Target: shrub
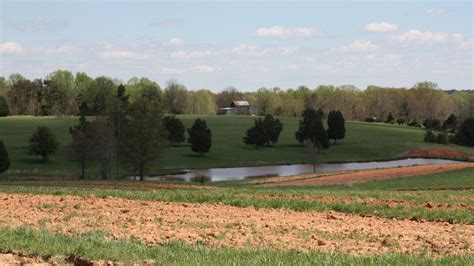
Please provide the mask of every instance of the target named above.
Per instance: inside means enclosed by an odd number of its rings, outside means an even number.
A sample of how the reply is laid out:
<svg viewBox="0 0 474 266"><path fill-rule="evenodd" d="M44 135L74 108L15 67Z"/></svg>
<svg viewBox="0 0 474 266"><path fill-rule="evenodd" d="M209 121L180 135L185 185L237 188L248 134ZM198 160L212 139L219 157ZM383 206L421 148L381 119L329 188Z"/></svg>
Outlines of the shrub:
<svg viewBox="0 0 474 266"><path fill-rule="evenodd" d="M54 134L49 128L44 126L39 126L33 133L29 141L29 146L28 155L38 155L42 157L43 162L48 162L49 156L55 154L59 146L59 143L56 138Z"/></svg>
<svg viewBox="0 0 474 266"><path fill-rule="evenodd" d="M398 126L399 125L403 125L406 121L404 120L406 119L401 118L397 119Z"/></svg>
<svg viewBox="0 0 474 266"><path fill-rule="evenodd" d="M441 125L441 121L437 119L427 119L423 122L423 126L427 129L437 130L441 130L442 126Z"/></svg>
<svg viewBox="0 0 474 266"><path fill-rule="evenodd" d="M448 142L448 134L446 132L442 132L437 135L437 143L442 144L447 144Z"/></svg>
<svg viewBox="0 0 474 266"><path fill-rule="evenodd" d="M395 120L395 119L392 114L393 113L389 113L388 117L387 118L386 123L394 124Z"/></svg>
<svg viewBox="0 0 474 266"><path fill-rule="evenodd" d="M193 177L190 180L191 182L205 184L203 183L210 182L212 181L212 178L209 176L205 175L197 175Z"/></svg>
<svg viewBox="0 0 474 266"><path fill-rule="evenodd" d="M414 120L413 120L409 122L408 121L408 126L413 127L421 127L421 123L420 125L416 119Z"/></svg>
<svg viewBox="0 0 474 266"><path fill-rule="evenodd" d="M363 120L366 122L370 122L371 123L376 122L376 119L373 117L368 117Z"/></svg>
<svg viewBox="0 0 474 266"><path fill-rule="evenodd" d="M427 142L437 142L437 138L435 134L434 134L432 130L427 130L424 137L424 141Z"/></svg>

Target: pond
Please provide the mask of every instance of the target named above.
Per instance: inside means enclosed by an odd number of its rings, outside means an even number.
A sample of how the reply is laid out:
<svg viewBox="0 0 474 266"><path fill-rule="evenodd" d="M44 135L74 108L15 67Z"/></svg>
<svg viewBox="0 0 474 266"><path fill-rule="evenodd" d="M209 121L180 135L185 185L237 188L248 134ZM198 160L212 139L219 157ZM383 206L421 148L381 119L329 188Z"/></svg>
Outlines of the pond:
<svg viewBox="0 0 474 266"><path fill-rule="evenodd" d="M186 173L179 174L154 177L147 178L147 180L161 180L165 179L172 180L184 180L188 181L193 177L197 175L205 175L211 177L213 181L219 181L240 180L249 178L253 178L269 176L287 176L313 172L313 165L309 164L296 164L292 165L259 166L249 167L219 168L197 169L182 169ZM348 163L330 163L320 164L316 166L316 172L320 173L335 172L353 170L365 169L388 168L402 166L422 165L433 164L442 164L455 163L456 161L440 159L409 158L411 159L404 159L387 161Z"/></svg>

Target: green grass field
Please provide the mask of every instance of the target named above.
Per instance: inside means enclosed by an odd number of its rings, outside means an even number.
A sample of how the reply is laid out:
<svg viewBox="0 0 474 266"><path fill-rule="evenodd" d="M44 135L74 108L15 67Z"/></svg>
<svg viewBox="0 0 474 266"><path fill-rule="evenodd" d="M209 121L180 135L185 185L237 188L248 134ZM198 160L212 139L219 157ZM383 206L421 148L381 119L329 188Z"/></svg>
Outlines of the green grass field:
<svg viewBox="0 0 474 266"><path fill-rule="evenodd" d="M180 146L167 149L162 156L161 162L152 167L151 172L156 173L168 169L247 166L307 163L305 148L298 144L294 137L294 133L298 126L298 118L281 118L284 125L278 144L268 148L257 148L245 145L242 141L245 132L253 123L254 117L238 116L179 116L188 128L197 117L205 119L213 134L213 145L210 152L203 157L194 154L186 144ZM53 172L57 175L75 175L79 168L77 163L68 156L67 147L70 143L71 139L68 128L77 122L77 117L60 118L48 117L6 117L0 119L0 139L4 140L12 160L11 170L47 172ZM396 158L408 150L424 148L446 148L472 152L474 149L455 145L443 145L423 143L423 137L424 131L420 129L381 124L374 124L355 122L347 122L346 127L346 138L336 145L331 146L321 158L321 162L335 162L385 160ZM35 128L41 125L50 127L57 136L61 144L60 150L56 155L52 156L49 163L44 164L36 157L27 155L28 140ZM97 167L90 167L91 174L97 174Z"/></svg>

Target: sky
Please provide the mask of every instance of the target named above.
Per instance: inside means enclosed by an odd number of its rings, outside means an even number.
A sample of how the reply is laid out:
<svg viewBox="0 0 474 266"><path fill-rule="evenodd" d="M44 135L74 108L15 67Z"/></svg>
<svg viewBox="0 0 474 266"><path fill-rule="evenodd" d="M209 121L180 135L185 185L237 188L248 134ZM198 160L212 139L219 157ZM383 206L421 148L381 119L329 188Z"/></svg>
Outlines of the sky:
<svg viewBox="0 0 474 266"><path fill-rule="evenodd" d="M43 78L54 70L65 69L74 72L85 72L94 77L105 75L125 82L133 76L144 76L156 81L164 88L168 80L175 79L192 89L209 89L216 92L232 85L242 91L254 91L261 87L295 88L301 84L313 88L321 84L343 85L352 84L363 90L369 85L397 87L409 87L417 82L426 80L437 82L442 89L474 89L473 1L327 1L299 2L269 1L179 1L171 2L149 1L13 1L0 0L0 76L8 77L12 73L20 73L28 78Z"/></svg>

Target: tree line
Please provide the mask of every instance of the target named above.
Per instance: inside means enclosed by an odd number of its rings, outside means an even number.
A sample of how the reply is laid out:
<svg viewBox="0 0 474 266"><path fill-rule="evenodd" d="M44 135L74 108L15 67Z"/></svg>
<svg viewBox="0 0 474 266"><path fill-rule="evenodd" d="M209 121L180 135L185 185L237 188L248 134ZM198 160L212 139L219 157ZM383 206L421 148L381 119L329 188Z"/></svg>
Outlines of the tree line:
<svg viewBox="0 0 474 266"><path fill-rule="evenodd" d="M217 93L204 89L195 91L187 89L184 85L172 80L163 88L157 83L145 77L139 78L135 77L125 82L103 76L93 78L81 72L75 74L64 70L56 70L42 79L29 80L19 74L13 74L6 78L0 77L0 115L78 115L83 104L87 115L104 115L114 108L116 86L122 84L126 90L131 103L140 99L157 100L161 102L165 113L176 114L216 114L217 108L229 107L233 100L247 100L259 115L270 114L276 116L298 117L306 108L320 108L326 113L332 110L339 110L347 120L362 120L387 121L390 115L397 120L401 119L409 123L421 123L427 119L445 120L450 114L454 114L461 120L474 116L474 91L442 91L436 83L426 81L417 83L410 88L394 88L375 86L368 86L365 90L361 90L352 85L333 86L329 85L321 85L313 89L303 86L288 89L272 88L261 88L254 92L242 92L233 87L229 87Z"/></svg>

